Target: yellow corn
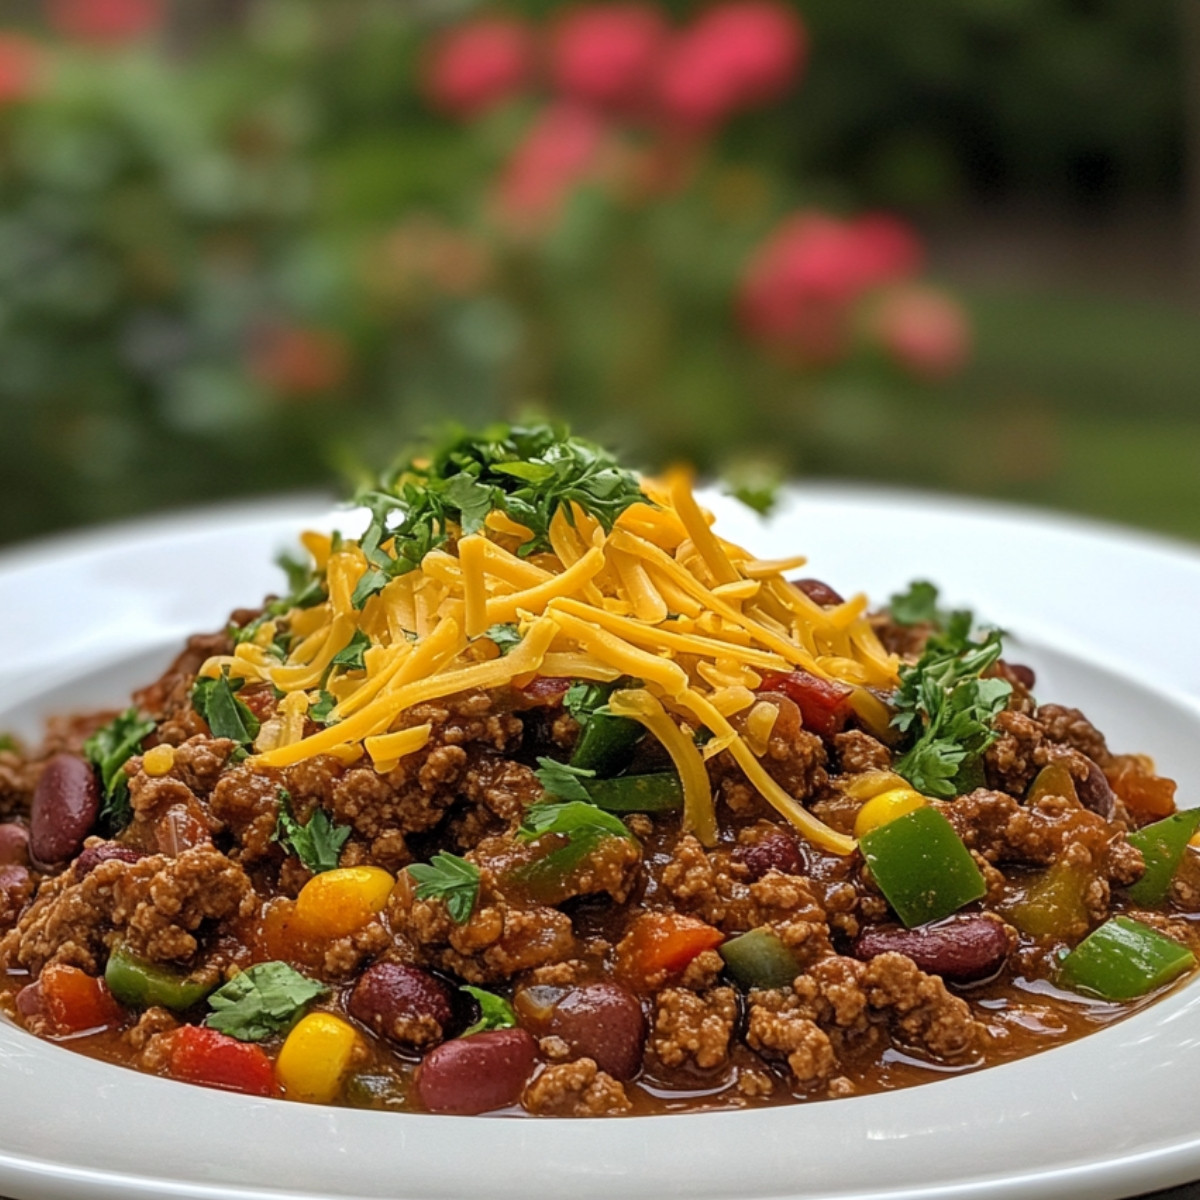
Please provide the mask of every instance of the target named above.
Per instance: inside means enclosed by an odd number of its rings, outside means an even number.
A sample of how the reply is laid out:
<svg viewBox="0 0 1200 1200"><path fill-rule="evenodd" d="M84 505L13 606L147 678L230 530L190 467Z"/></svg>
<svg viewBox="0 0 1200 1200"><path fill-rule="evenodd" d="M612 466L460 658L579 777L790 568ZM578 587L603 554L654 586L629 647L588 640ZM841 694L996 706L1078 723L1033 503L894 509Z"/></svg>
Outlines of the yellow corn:
<svg viewBox="0 0 1200 1200"><path fill-rule="evenodd" d="M861 838L866 834L926 804L925 797L910 788L905 787L890 790L875 795L864 804L856 816L854 830L856 838Z"/></svg>
<svg viewBox="0 0 1200 1200"><path fill-rule="evenodd" d="M296 901L296 920L306 932L319 937L336 938L353 934L362 928L385 906L395 881L389 873L381 868L362 866L336 869L316 875L305 884Z"/></svg>
<svg viewBox="0 0 1200 1200"><path fill-rule="evenodd" d="M142 762L143 769L147 775L158 778L167 775L174 767L175 751L171 745L163 744L151 749L144 754Z"/></svg>
<svg viewBox="0 0 1200 1200"><path fill-rule="evenodd" d="M312 1103L329 1104L337 1097L343 1079L351 1065L359 1044L359 1035L348 1023L328 1013L314 1012L304 1017L289 1033L276 1061L276 1076L288 1098Z"/></svg>

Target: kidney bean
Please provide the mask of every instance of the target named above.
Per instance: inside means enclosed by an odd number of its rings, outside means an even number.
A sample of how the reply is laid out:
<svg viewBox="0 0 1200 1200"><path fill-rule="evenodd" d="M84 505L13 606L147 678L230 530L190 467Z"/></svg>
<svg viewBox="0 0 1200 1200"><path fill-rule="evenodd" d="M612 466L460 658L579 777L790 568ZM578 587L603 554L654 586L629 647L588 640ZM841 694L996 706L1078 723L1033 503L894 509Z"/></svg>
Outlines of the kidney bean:
<svg viewBox="0 0 1200 1200"><path fill-rule="evenodd" d="M1008 954L1008 941L1003 926L984 915L964 915L951 918L937 925L913 929L893 928L868 928L858 938L854 947L855 956L865 961L887 952L898 952L911 958L921 970L938 975L952 982L963 983L989 978L1000 970Z"/></svg>
<svg viewBox="0 0 1200 1200"><path fill-rule="evenodd" d="M444 1043L430 1052L419 1067L415 1081L417 1095L425 1108L432 1112L473 1115L516 1104L533 1069L537 1053L536 1043L529 1033L519 1027L483 1032Z"/></svg>
<svg viewBox="0 0 1200 1200"><path fill-rule="evenodd" d="M845 603L843 597L834 589L823 581L812 578L790 580L792 585L801 591L816 603L823 607L835 606Z"/></svg>
<svg viewBox="0 0 1200 1200"><path fill-rule="evenodd" d="M100 800L99 787L92 765L78 756L63 753L55 756L44 766L32 799L29 835L30 853L36 863L48 866L63 862L79 852L98 815Z"/></svg>
<svg viewBox="0 0 1200 1200"><path fill-rule="evenodd" d="M428 1045L440 1040L453 1018L452 1000L448 986L426 971L400 963L378 962L366 969L352 990L347 1005L348 1013L380 1035L409 1046Z"/></svg>
<svg viewBox="0 0 1200 1200"><path fill-rule="evenodd" d="M1109 781L1101 767L1089 758L1085 760L1088 766L1088 774L1082 778L1075 779L1076 794L1084 807L1111 821L1113 817L1117 800Z"/></svg>
<svg viewBox="0 0 1200 1200"><path fill-rule="evenodd" d="M24 865L29 862L29 834L25 827L16 823L0 824L0 864L14 863Z"/></svg>
<svg viewBox="0 0 1200 1200"><path fill-rule="evenodd" d="M577 1056L592 1058L601 1070L620 1080L630 1080L640 1071L646 1034L646 1022L640 1003L632 993L614 982L596 982L572 989L556 1004L549 1023L549 1032L563 1039Z"/></svg>
<svg viewBox="0 0 1200 1200"><path fill-rule="evenodd" d="M74 872L77 879L82 879L103 862L116 860L128 863L134 863L145 857L144 852L131 847L112 842L107 842L85 848L74 863Z"/></svg>
<svg viewBox="0 0 1200 1200"><path fill-rule="evenodd" d="M45 1010L45 1000L40 979L25 986L16 994L16 1006L18 1011L22 1016L29 1017L42 1014Z"/></svg>
<svg viewBox="0 0 1200 1200"><path fill-rule="evenodd" d="M784 830L771 830L756 842L738 845L732 852L732 857L746 866L753 880L760 879L773 869L785 874L800 875L805 874L805 866L795 839Z"/></svg>
<svg viewBox="0 0 1200 1200"><path fill-rule="evenodd" d="M1019 681L1026 690L1032 691L1036 685L1036 674L1032 668L1023 664L1005 663L1009 674Z"/></svg>

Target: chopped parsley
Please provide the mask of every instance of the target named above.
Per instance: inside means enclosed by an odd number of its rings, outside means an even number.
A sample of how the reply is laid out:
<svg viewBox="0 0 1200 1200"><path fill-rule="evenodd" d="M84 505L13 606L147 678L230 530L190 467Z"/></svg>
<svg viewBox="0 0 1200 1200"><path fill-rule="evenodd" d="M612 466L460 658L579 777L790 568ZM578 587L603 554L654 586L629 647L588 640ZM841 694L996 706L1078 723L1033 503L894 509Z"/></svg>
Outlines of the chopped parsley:
<svg viewBox="0 0 1200 1200"><path fill-rule="evenodd" d="M893 725L915 739L895 766L895 771L910 782L916 790L934 797L951 798L983 783L982 754L997 736L991 725L996 715L1004 708L1012 689L1006 680L980 677L1002 654L1002 633L990 629L980 642L970 640L971 614L953 613L944 632L931 637L920 660L915 665L900 667L901 686L896 695Z"/></svg>
<svg viewBox="0 0 1200 1200"><path fill-rule="evenodd" d="M321 572L314 567L291 557L286 551L277 557L276 563L288 578L289 594L272 602L267 606L264 615L280 616L296 608L309 608L323 602L326 597L326 586Z"/></svg>
<svg viewBox="0 0 1200 1200"><path fill-rule="evenodd" d="M479 1006L480 1018L463 1031L462 1037L490 1030L511 1028L517 1025L515 1012L507 1000L487 990L470 985L462 985L460 990L471 996Z"/></svg>
<svg viewBox="0 0 1200 1200"><path fill-rule="evenodd" d="M313 721L327 726L336 722L331 716L332 710L338 705L338 698L326 690L321 689L317 703L311 706L308 713L309 718Z"/></svg>
<svg viewBox="0 0 1200 1200"><path fill-rule="evenodd" d="M544 790L545 794L567 800L591 804L591 798L581 780L596 777L596 771L572 766L540 755L537 760L539 768L535 773Z"/></svg>
<svg viewBox="0 0 1200 1200"><path fill-rule="evenodd" d="M965 628L965 634L969 634L973 619L970 612L963 610L947 611L938 607L939 589L929 581L917 580L911 583L907 591L895 594L890 598L889 611L892 619L897 625L908 626L931 624L935 629L944 631L952 627Z"/></svg>
<svg viewBox="0 0 1200 1200"><path fill-rule="evenodd" d="M228 738L243 748L251 744L259 732L260 722L251 709L235 695L243 684L242 680L231 681L227 674L222 674L218 678L198 678L192 689L191 698L194 709L207 723L214 738Z"/></svg>
<svg viewBox="0 0 1200 1200"><path fill-rule="evenodd" d="M356 630L349 643L331 659L331 666L342 667L347 670L365 670L364 654L371 646L371 641L368 635L361 630Z"/></svg>
<svg viewBox="0 0 1200 1200"><path fill-rule="evenodd" d="M327 992L328 988L303 975L284 962L273 961L254 965L241 972L208 997L208 1004L214 1010L205 1020L206 1025L241 1041L255 1042L285 1031L311 1001Z"/></svg>
<svg viewBox="0 0 1200 1200"><path fill-rule="evenodd" d="M351 832L350 827L334 824L324 809L317 807L307 824L299 824L290 811L290 793L285 789L279 788L279 809L276 826L271 838L296 855L307 869L316 874L337 868L341 851Z"/></svg>
<svg viewBox="0 0 1200 1200"><path fill-rule="evenodd" d="M518 627L515 623L502 623L493 625L485 631L484 636L493 641L499 650L501 656L505 656L518 646L523 640Z"/></svg>
<svg viewBox="0 0 1200 1200"><path fill-rule="evenodd" d="M6 734L0 734L0 751L5 751L16 752L18 749L18 743L12 735Z"/></svg>
<svg viewBox="0 0 1200 1200"><path fill-rule="evenodd" d="M522 840L529 841L546 834L564 834L573 841L579 837L595 839L608 836L616 836L633 840L633 835L619 818L599 808L589 801L572 800L561 802L543 800L532 805L526 811L518 835Z"/></svg>
<svg viewBox="0 0 1200 1200"><path fill-rule="evenodd" d="M155 728L155 722L140 716L136 708L130 708L96 731L83 744L84 755L99 771L103 801L100 817L112 833L118 832L130 823L133 814L129 798L128 779L123 768L130 758L141 751L142 742Z"/></svg>
<svg viewBox="0 0 1200 1200"><path fill-rule="evenodd" d="M452 920L458 924L464 924L470 917L477 901L480 882L479 868L464 858L445 852L439 852L426 864L412 864L406 870L417 884L416 895L418 899L439 899L443 901Z"/></svg>
<svg viewBox="0 0 1200 1200"><path fill-rule="evenodd" d="M588 719L598 712L605 712L609 696L616 686L584 681L577 681L570 686L564 696L564 706L569 713L581 726L585 725Z"/></svg>
<svg viewBox="0 0 1200 1200"><path fill-rule="evenodd" d="M734 463L725 469L723 481L724 490L760 516L767 517L777 507L782 481L782 472L777 464L756 459L748 459Z"/></svg>
<svg viewBox="0 0 1200 1200"><path fill-rule="evenodd" d="M574 503L610 530L619 515L632 504L646 501L636 476L597 444L570 435L565 426L546 421L520 425L496 424L473 436L458 428L437 445L416 454L386 474L377 487L361 490L355 500L370 511L370 523L359 543L370 565L353 592L352 603L360 608L394 578L416 569L427 553L446 544L455 525L465 534L478 533L490 511L500 510L533 533L519 549L525 555L549 549L549 525L560 508L570 517Z"/></svg>

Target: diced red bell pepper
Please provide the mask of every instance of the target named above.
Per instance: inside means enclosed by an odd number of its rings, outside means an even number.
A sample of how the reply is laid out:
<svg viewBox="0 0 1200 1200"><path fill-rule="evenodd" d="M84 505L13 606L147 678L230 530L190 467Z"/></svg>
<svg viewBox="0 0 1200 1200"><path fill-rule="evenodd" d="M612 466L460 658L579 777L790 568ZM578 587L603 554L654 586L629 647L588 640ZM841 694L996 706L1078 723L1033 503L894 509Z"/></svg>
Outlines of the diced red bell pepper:
<svg viewBox="0 0 1200 1200"><path fill-rule="evenodd" d="M759 691L781 693L791 699L800 710L805 728L823 737L828 737L842 730L851 711L850 701L852 688L837 681L822 679L806 671L798 669L788 673L767 671L762 673L762 680Z"/></svg>
<svg viewBox="0 0 1200 1200"><path fill-rule="evenodd" d="M618 949L620 971L634 983L645 984L658 976L673 974L683 970L701 952L718 947L725 939L721 931L695 918L675 913L650 913L639 916Z"/></svg>
<svg viewBox="0 0 1200 1200"><path fill-rule="evenodd" d="M1113 790L1131 812L1139 816L1165 817L1171 815L1176 809L1175 801L1176 781L1155 774L1151 764L1143 756L1124 755L1118 757L1110 766L1105 768L1105 773Z"/></svg>
<svg viewBox="0 0 1200 1200"><path fill-rule="evenodd" d="M44 969L35 987L39 994L38 1010L45 1017L51 1036L65 1036L116 1027L124 1020L125 1012L112 995L103 979L93 977L78 968L62 964L51 964Z"/></svg>
<svg viewBox="0 0 1200 1200"><path fill-rule="evenodd" d="M535 676L522 686L513 688L513 695L517 708L536 707L548 707L558 705L575 681L571 678L548 676Z"/></svg>
<svg viewBox="0 0 1200 1200"><path fill-rule="evenodd" d="M170 1075L177 1079L216 1088L260 1096L273 1096L278 1094L272 1061L259 1046L241 1041L204 1026L184 1025L172 1035L169 1063Z"/></svg>

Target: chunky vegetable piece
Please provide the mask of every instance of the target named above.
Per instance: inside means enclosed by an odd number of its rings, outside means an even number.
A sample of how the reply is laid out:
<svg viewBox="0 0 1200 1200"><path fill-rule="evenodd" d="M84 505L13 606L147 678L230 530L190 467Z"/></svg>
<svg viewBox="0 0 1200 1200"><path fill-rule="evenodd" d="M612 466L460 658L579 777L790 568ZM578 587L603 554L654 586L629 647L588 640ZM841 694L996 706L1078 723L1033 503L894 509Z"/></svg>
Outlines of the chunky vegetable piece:
<svg viewBox="0 0 1200 1200"><path fill-rule="evenodd" d="M1130 834L1127 841L1142 852L1146 868L1142 878L1128 888L1128 894L1139 905L1152 908L1164 901L1190 840L1200 828L1200 809L1192 809L1173 815Z"/></svg>
<svg viewBox="0 0 1200 1200"><path fill-rule="evenodd" d="M683 970L700 952L718 947L725 938L721 931L697 919L676 913L650 913L637 918L623 946L624 956L621 965L626 975L636 981L644 981L663 973L670 974Z"/></svg>
<svg viewBox="0 0 1200 1200"><path fill-rule="evenodd" d="M933 808L920 807L867 833L861 840L861 849L877 884L900 919L910 928L945 917L986 894L986 884L979 869L947 819Z"/></svg>
<svg viewBox="0 0 1200 1200"><path fill-rule="evenodd" d="M38 989L37 1004L49 1022L52 1034L56 1036L70 1036L89 1031L115 1027L123 1022L125 1014L104 981L88 975L77 968L63 964L52 964L44 969L39 980L33 987Z"/></svg>
<svg viewBox="0 0 1200 1200"><path fill-rule="evenodd" d="M301 928L309 934L329 938L343 937L361 930L386 904L395 881L389 873L377 867L353 867L332 870L316 875L305 884L296 902L296 919Z"/></svg>
<svg viewBox="0 0 1200 1200"><path fill-rule="evenodd" d="M172 1034L168 1069L174 1078L215 1088L266 1097L277 1094L272 1061L260 1047L242 1042L204 1026L184 1025Z"/></svg>
<svg viewBox="0 0 1200 1200"><path fill-rule="evenodd" d="M799 966L795 957L776 934L768 929L757 929L733 938L721 945L719 951L730 972L744 987L771 988L789 987L799 972Z"/></svg>
<svg viewBox="0 0 1200 1200"><path fill-rule="evenodd" d="M1060 968L1060 978L1066 986L1114 1001L1132 1000L1165 985L1196 965L1195 956L1187 947L1142 923L1126 917L1114 917L1100 926L1063 959Z"/></svg>
<svg viewBox="0 0 1200 1200"><path fill-rule="evenodd" d="M677 773L671 772L656 772L651 774L622 776L614 779L599 779L586 781L584 788L591 802L605 811L616 813L644 812L651 813L674 811L682 809L684 802L683 786Z"/></svg>
<svg viewBox="0 0 1200 1200"><path fill-rule="evenodd" d="M215 986L215 980L191 980L185 972L147 962L132 955L119 946L110 953L105 972L105 981L114 997L123 1004L139 1008L159 1006L175 1011L184 1011L201 1002Z"/></svg>
<svg viewBox="0 0 1200 1200"><path fill-rule="evenodd" d="M875 829L916 809L924 806L927 802L925 798L910 788L905 787L888 790L868 799L856 816L854 830L856 837L861 838Z"/></svg>
<svg viewBox="0 0 1200 1200"><path fill-rule="evenodd" d="M335 1099L352 1064L360 1040L357 1031L346 1022L328 1013L318 1012L305 1017L292 1029L279 1053L275 1068L277 1078L287 1097L312 1103L329 1104Z"/></svg>

